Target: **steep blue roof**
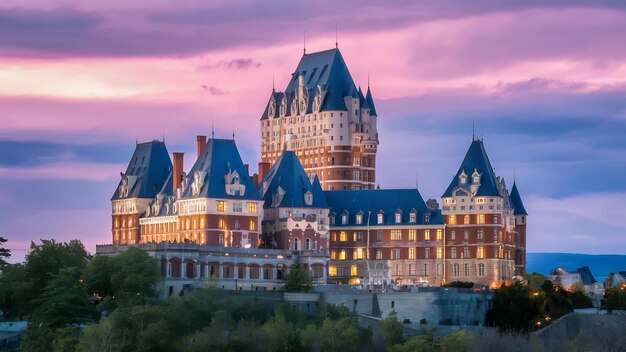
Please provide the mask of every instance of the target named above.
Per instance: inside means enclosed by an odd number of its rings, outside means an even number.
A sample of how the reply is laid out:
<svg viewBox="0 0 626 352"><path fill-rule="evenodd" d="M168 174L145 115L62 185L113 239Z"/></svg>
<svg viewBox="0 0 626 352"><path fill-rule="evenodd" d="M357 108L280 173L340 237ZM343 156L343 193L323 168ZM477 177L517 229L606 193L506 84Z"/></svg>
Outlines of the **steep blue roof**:
<svg viewBox="0 0 626 352"><path fill-rule="evenodd" d="M182 198L207 198L243 199L256 200L260 199L259 195L251 180L239 153L234 140L220 139L209 139L205 147L184 180L185 186L183 191ZM229 173L234 174L238 174L238 178L233 178L233 182L245 187L245 191L240 195L227 194L226 189L226 177ZM193 189L192 184L198 177L201 185L197 195L193 195Z"/></svg>
<svg viewBox="0 0 626 352"><path fill-rule="evenodd" d="M377 114L371 91L371 90L368 84L368 87L366 95L366 101L367 105L370 109L370 115L373 116L377 116Z"/></svg>
<svg viewBox="0 0 626 352"><path fill-rule="evenodd" d="M597 282L593 276L589 267L588 266L584 266L582 267L577 269L577 271L580 275L581 279L584 285L592 285Z"/></svg>
<svg viewBox="0 0 626 352"><path fill-rule="evenodd" d="M360 211L363 215L363 225L367 225L368 211L371 211L369 222L370 226L391 225L398 225L395 221L395 214L398 210L402 213L401 218L401 224L404 225L410 224L410 212L417 212L415 224L426 224L424 215L428 215L429 219L428 224L443 224L443 218L439 209L428 209L421 195L417 189L388 189L382 190L378 190L354 190L324 191L326 198L331 209L331 216L335 216L334 226L351 226L360 225L356 223L356 216ZM377 214L382 211L384 224L377 224ZM348 212L348 224L342 224L342 216L344 212Z"/></svg>
<svg viewBox="0 0 626 352"><path fill-rule="evenodd" d="M284 92L287 99L287 103L290 105L292 101L299 84L299 77L303 75L303 83L307 90L309 104L307 108L307 113L312 112L312 104L315 93L318 86L326 92L320 111L336 110L347 111L343 98L346 96L358 97L358 91L339 49L335 48L332 49L303 55ZM267 106L261 119L268 119L267 111ZM288 106L285 116L289 116L291 111L290 106ZM280 106L280 100L277 100L277 106ZM373 107L373 100L368 103Z"/></svg>
<svg viewBox="0 0 626 352"><path fill-rule="evenodd" d="M510 196L514 210L514 215L528 215L523 204L522 200L515 182L514 183L511 192Z"/></svg>
<svg viewBox="0 0 626 352"><path fill-rule="evenodd" d="M478 139L474 139L471 144L459 169L442 197L451 197L453 190L459 187L466 189L470 187L472 180L471 174L476 170L481 176L480 186L476 192L475 196L500 196L496 182L496 177L484 147L482 140ZM463 172L467 175L467 182L461 185L459 177Z"/></svg>
<svg viewBox="0 0 626 352"><path fill-rule="evenodd" d="M167 181L172 168L172 163L165 145L162 141L155 140L150 142L138 143L127 167L125 173L121 173L122 180L120 180L111 200L133 198L154 198L164 187L169 182L171 190L171 180ZM130 188L126 196L121 197L120 190L121 183L126 183Z"/></svg>
<svg viewBox="0 0 626 352"><path fill-rule="evenodd" d="M319 181L316 176L311 184L299 160L293 151L285 150L277 161L270 169L263 179L259 184L259 191L264 202L264 208L280 207L309 208L327 208L329 207ZM310 206L305 203L305 193L309 191L312 193L312 202ZM284 193L281 199L276 197L279 186Z"/></svg>

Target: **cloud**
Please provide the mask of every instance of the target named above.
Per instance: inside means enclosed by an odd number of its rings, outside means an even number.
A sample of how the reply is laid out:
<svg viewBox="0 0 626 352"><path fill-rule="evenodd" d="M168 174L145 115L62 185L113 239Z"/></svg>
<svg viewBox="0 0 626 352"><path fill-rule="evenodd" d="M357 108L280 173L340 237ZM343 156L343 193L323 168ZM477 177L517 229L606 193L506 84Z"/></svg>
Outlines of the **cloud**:
<svg viewBox="0 0 626 352"><path fill-rule="evenodd" d="M117 178L115 173L125 169L125 164L80 163L53 163L44 165L32 167L0 167L0 179L14 179L37 180L61 179L70 180L78 180L99 181L116 179Z"/></svg>
<svg viewBox="0 0 626 352"><path fill-rule="evenodd" d="M217 96L227 94L229 93L219 88L213 86L209 86L205 84L201 86L203 90L210 94L210 95Z"/></svg>
<svg viewBox="0 0 626 352"><path fill-rule="evenodd" d="M198 67L198 70L202 71L206 70L210 70L218 68L224 68L240 70L244 70L252 68L258 68L261 66L261 62L256 62L251 58L245 59L242 58L238 59L234 59L226 61L225 60L221 60L214 64L207 63L202 65Z"/></svg>

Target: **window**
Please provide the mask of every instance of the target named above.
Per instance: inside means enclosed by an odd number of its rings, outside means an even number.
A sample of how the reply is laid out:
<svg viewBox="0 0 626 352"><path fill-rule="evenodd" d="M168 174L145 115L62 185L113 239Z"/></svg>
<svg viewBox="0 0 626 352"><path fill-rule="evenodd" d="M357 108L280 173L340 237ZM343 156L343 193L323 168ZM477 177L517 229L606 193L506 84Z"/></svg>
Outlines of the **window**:
<svg viewBox="0 0 626 352"><path fill-rule="evenodd" d="M305 250L310 250L311 248L311 242L309 238L308 237L305 241Z"/></svg>
<svg viewBox="0 0 626 352"><path fill-rule="evenodd" d="M478 229L477 234L477 239L479 240L483 240L484 238L484 230L482 229Z"/></svg>
<svg viewBox="0 0 626 352"><path fill-rule="evenodd" d="M223 229L225 228L225 222L223 218L219 218L218 221L218 228Z"/></svg>
<svg viewBox="0 0 626 352"><path fill-rule="evenodd" d="M353 276L358 276L358 272L357 265L353 265L352 264L351 269L350 275Z"/></svg>
<svg viewBox="0 0 626 352"><path fill-rule="evenodd" d="M465 215L464 218L464 224L470 224L470 217L469 215Z"/></svg>
<svg viewBox="0 0 626 352"><path fill-rule="evenodd" d="M430 239L430 230L425 230L424 233L424 239L425 241L429 241Z"/></svg>
<svg viewBox="0 0 626 352"><path fill-rule="evenodd" d="M453 276L458 276L460 275L459 264L454 264L453 267Z"/></svg>
<svg viewBox="0 0 626 352"><path fill-rule="evenodd" d="M354 259L363 259L363 248L357 248L354 253Z"/></svg>
<svg viewBox="0 0 626 352"><path fill-rule="evenodd" d="M456 215L449 215L448 220L449 218L449 224L452 225L456 225Z"/></svg>
<svg viewBox="0 0 626 352"><path fill-rule="evenodd" d="M465 276L469 276L470 275L469 264L465 263L467 264L464 264L464 274Z"/></svg>
<svg viewBox="0 0 626 352"><path fill-rule="evenodd" d="M223 244L224 242L224 235L222 234L220 234L218 240L219 244Z"/></svg>
<svg viewBox="0 0 626 352"><path fill-rule="evenodd" d="M242 203L240 202L233 202L233 212L242 212Z"/></svg>
<svg viewBox="0 0 626 352"><path fill-rule="evenodd" d="M478 217L478 224L484 224L485 222L485 215L483 214L479 214Z"/></svg>
<svg viewBox="0 0 626 352"><path fill-rule="evenodd" d="M463 250L463 258L469 258L469 249L468 247L464 247Z"/></svg>
<svg viewBox="0 0 626 352"><path fill-rule="evenodd" d="M477 258L480 259L484 259L484 247L481 246L477 248Z"/></svg>
<svg viewBox="0 0 626 352"><path fill-rule="evenodd" d="M402 265L400 264L396 264L396 269L395 267L396 271L395 269L396 272L396 275L402 275ZM394 303L392 300L392 308L394 304Z"/></svg>
<svg viewBox="0 0 626 352"><path fill-rule="evenodd" d="M469 237L469 232L470 231L466 230L464 232L464 241L468 241Z"/></svg>
<svg viewBox="0 0 626 352"><path fill-rule="evenodd" d="M397 241L402 240L402 235L401 230L391 230L391 239L392 241L395 240Z"/></svg>
<svg viewBox="0 0 626 352"><path fill-rule="evenodd" d="M443 275L443 265L442 263L438 263L437 266L437 275Z"/></svg>
<svg viewBox="0 0 626 352"><path fill-rule="evenodd" d="M424 223L427 224L430 222L430 217L429 215L425 215L424 218Z"/></svg>
<svg viewBox="0 0 626 352"><path fill-rule="evenodd" d="M424 275L427 276L429 275L429 267L428 263L424 263L423 265L424 271Z"/></svg>
<svg viewBox="0 0 626 352"><path fill-rule="evenodd" d="M334 277L338 276L337 275L337 267L333 265L329 266L329 276Z"/></svg>
<svg viewBox="0 0 626 352"><path fill-rule="evenodd" d="M416 213L412 212L411 214L410 212L409 218L409 222L411 223L415 223L416 221Z"/></svg>
<svg viewBox="0 0 626 352"><path fill-rule="evenodd" d="M395 223L401 223L401 213L397 212L399 213L395 213Z"/></svg>
<svg viewBox="0 0 626 352"><path fill-rule="evenodd" d="M357 214L356 217L356 223L358 224L362 224L363 219L363 215L361 214Z"/></svg>
<svg viewBox="0 0 626 352"><path fill-rule="evenodd" d="M341 231L340 233L340 237L339 241L342 242L346 242L347 240L347 233L345 231Z"/></svg>
<svg viewBox="0 0 626 352"><path fill-rule="evenodd" d="M437 241L441 241L443 236L443 234L442 229L437 229L437 231L436 235Z"/></svg>
<svg viewBox="0 0 626 352"><path fill-rule="evenodd" d="M425 259L429 259L430 257L430 248L424 248L424 257Z"/></svg>
<svg viewBox="0 0 626 352"><path fill-rule="evenodd" d="M383 224L383 215L384 214L381 213L377 214L377 224Z"/></svg>
<svg viewBox="0 0 626 352"><path fill-rule="evenodd" d="M345 250L341 250L339 254L339 260L346 260L346 252Z"/></svg>
<svg viewBox="0 0 626 352"><path fill-rule="evenodd" d="M440 259L442 259L443 255L443 252L441 247L437 247L437 257L435 258Z"/></svg>
<svg viewBox="0 0 626 352"><path fill-rule="evenodd" d="M354 242L358 242L363 240L362 236L362 232L354 232L353 235L353 240Z"/></svg>
<svg viewBox="0 0 626 352"><path fill-rule="evenodd" d="M408 255L408 259L415 259L416 257L416 248L409 248Z"/></svg>
<svg viewBox="0 0 626 352"><path fill-rule="evenodd" d="M392 249L391 252L391 259L400 259L400 249Z"/></svg>
<svg viewBox="0 0 626 352"><path fill-rule="evenodd" d="M347 214L343 214L342 217L342 224L344 224L344 225L348 223L348 216Z"/></svg>
<svg viewBox="0 0 626 352"><path fill-rule="evenodd" d="M408 240L411 241L416 241L416 230L414 229L408 231Z"/></svg>
<svg viewBox="0 0 626 352"><path fill-rule="evenodd" d="M485 265L481 263L482 264L478 264L477 269L478 267L478 276L485 276Z"/></svg>
<svg viewBox="0 0 626 352"><path fill-rule="evenodd" d="M493 216L493 223L496 224L498 223L498 216L499 215L495 214Z"/></svg>
<svg viewBox="0 0 626 352"><path fill-rule="evenodd" d="M223 201L217 201L217 211L220 212L224 212L225 210L225 202Z"/></svg>
<svg viewBox="0 0 626 352"><path fill-rule="evenodd" d="M334 249L332 252L331 250L330 256L332 260L336 260L337 259L336 252Z"/></svg>
<svg viewBox="0 0 626 352"><path fill-rule="evenodd" d="M450 233L451 240L454 241L455 241L456 235L455 237L455 232L453 229Z"/></svg>
<svg viewBox="0 0 626 352"><path fill-rule="evenodd" d="M256 224L255 220L250 220L249 225L249 230L251 231L255 231L256 229Z"/></svg>
<svg viewBox="0 0 626 352"><path fill-rule="evenodd" d="M456 259L457 255L456 251L456 247L452 247L451 249L450 256L452 259Z"/></svg>
<svg viewBox="0 0 626 352"><path fill-rule="evenodd" d="M383 253L382 249L377 249L376 252L376 259L382 259L383 257Z"/></svg>
<svg viewBox="0 0 626 352"><path fill-rule="evenodd" d="M383 241L383 231L381 230L377 230L377 241Z"/></svg>

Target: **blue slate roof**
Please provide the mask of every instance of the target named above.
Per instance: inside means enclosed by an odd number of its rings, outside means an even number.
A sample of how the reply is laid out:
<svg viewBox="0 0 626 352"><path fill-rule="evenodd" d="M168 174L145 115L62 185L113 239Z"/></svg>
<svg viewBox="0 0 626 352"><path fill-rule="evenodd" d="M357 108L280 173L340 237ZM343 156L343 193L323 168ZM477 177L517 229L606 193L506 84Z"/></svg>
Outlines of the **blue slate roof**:
<svg viewBox="0 0 626 352"><path fill-rule="evenodd" d="M373 116L377 116L377 114L374 102L371 91L371 90L368 84L368 87L366 95L366 99L367 107L371 108L370 109L370 115Z"/></svg>
<svg viewBox="0 0 626 352"><path fill-rule="evenodd" d="M125 172L121 175L123 179L126 178L130 181L129 187L132 183L132 187L129 191L126 197L120 197L120 190L123 180L120 180L111 200L133 198L153 198L169 183L169 189L172 189L171 179L167 180L172 170L172 163L165 145L163 141L154 140L154 141L136 144L136 147Z"/></svg>
<svg viewBox="0 0 626 352"><path fill-rule="evenodd" d="M290 116L291 110L290 105L295 95L298 85L299 76L303 76L303 81L308 93L308 102L307 113L312 112L312 106L316 91L318 86L326 92L320 111L338 110L343 111L347 111L343 98L346 96L359 97L358 91L339 49L334 48L332 49L303 55L283 94L287 99L287 105L286 116ZM268 113L269 102L260 120L268 118ZM368 89L369 104L374 111L371 95ZM280 105L280 100L276 100L277 110ZM272 96L269 97L271 102Z"/></svg>
<svg viewBox="0 0 626 352"><path fill-rule="evenodd" d="M264 202L264 208L278 207L297 208L327 208L329 207L317 176L310 182L299 160L293 151L285 150L277 161L270 169L263 179L259 184L259 191ZM274 202L274 198L277 192L279 186L284 192L282 198L279 203ZM305 193L310 191L313 197L311 205L305 204ZM262 191L265 186L265 192Z"/></svg>
<svg viewBox="0 0 626 352"><path fill-rule="evenodd" d="M428 209L421 195L417 189L379 189L377 190L354 190L324 191L326 198L331 209L331 216L335 217L334 226L338 227L345 226L360 226L367 225L368 211L371 211L369 222L370 226L400 225L395 222L395 214L398 210L402 213L401 218L401 225L405 225L410 224L410 212L417 212L415 224L426 224L424 215L429 215L429 220L428 224L443 224L443 218L440 209L436 209L432 210ZM356 216L360 211L363 215L363 224L360 225L356 223ZM377 213L383 212L383 224L377 224ZM346 211L348 215L348 224L342 224L342 216Z"/></svg>
<svg viewBox="0 0 626 352"><path fill-rule="evenodd" d="M482 139L474 139L471 144L459 169L455 175L447 189L441 197L451 197L454 190L459 187L469 190L472 180L471 174L476 170L481 176L480 186L476 192L475 196L500 196L496 182L496 177L484 147ZM467 176L467 182L461 185L459 177L463 171Z"/></svg>
<svg viewBox="0 0 626 352"><path fill-rule="evenodd" d="M577 271L580 275L581 279L584 285L592 285L597 282L593 276L589 267L588 266L584 266L582 267L577 269Z"/></svg>
<svg viewBox="0 0 626 352"><path fill-rule="evenodd" d="M234 140L220 139L209 139L205 147L184 180L185 186L183 191L182 198L207 198L239 199L260 200L259 195L251 180L239 153ZM236 172L238 175L238 183L245 186L245 192L241 195L235 195L227 194L225 176L230 172ZM201 179L202 183L198 195L194 195L192 191L192 184L196 176L196 172L205 173Z"/></svg>
<svg viewBox="0 0 626 352"><path fill-rule="evenodd" d="M515 182L514 183L511 192L510 196L514 210L514 215L528 215L523 204L522 200Z"/></svg>

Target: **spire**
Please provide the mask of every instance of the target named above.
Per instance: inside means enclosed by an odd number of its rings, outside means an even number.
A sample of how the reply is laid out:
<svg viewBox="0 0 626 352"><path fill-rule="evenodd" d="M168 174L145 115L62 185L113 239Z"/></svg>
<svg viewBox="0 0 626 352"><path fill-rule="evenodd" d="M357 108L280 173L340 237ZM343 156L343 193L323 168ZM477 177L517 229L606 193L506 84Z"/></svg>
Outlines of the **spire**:
<svg viewBox="0 0 626 352"><path fill-rule="evenodd" d="M211 130L211 138L214 139L214 120L212 117Z"/></svg>
<svg viewBox="0 0 626 352"><path fill-rule="evenodd" d="M336 22L336 32L335 30L336 34L335 32L336 36L336 40L335 45L337 50L338 48L338 26Z"/></svg>
<svg viewBox="0 0 626 352"><path fill-rule="evenodd" d="M272 79L272 92L275 92L275 78L273 74Z"/></svg>
<svg viewBox="0 0 626 352"><path fill-rule="evenodd" d="M304 31L303 38L303 55L306 55L306 31Z"/></svg>
<svg viewBox="0 0 626 352"><path fill-rule="evenodd" d="M510 196L514 209L514 215L529 215L526 211L524 206L515 181L514 181Z"/></svg>

